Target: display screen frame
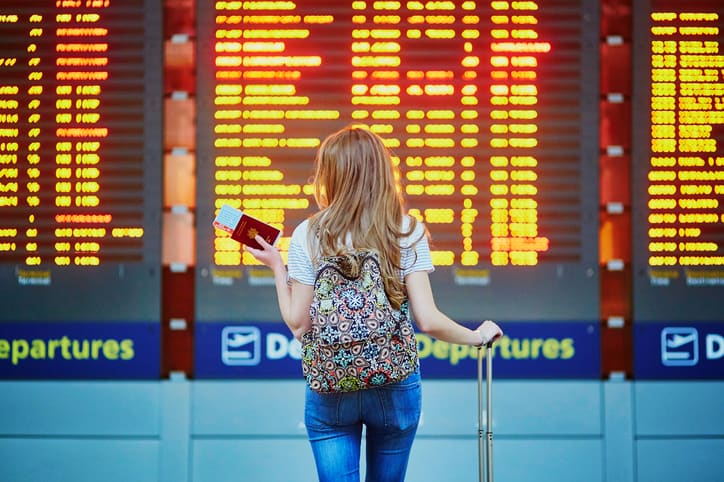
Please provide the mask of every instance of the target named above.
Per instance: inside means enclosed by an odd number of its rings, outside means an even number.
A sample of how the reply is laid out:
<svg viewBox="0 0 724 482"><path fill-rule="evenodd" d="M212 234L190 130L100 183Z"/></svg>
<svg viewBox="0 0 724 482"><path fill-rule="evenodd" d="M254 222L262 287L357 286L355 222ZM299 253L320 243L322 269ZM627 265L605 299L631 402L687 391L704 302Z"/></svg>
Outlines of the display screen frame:
<svg viewBox="0 0 724 482"><path fill-rule="evenodd" d="M126 244L121 240L114 245L109 235L101 239L97 265L75 265L61 266L54 264L53 243L53 214L60 210L55 207L52 173L40 187L41 208L47 222L39 227L39 243L44 242L42 264L27 267L16 255L4 257L0 252L0 288L3 294L0 322L161 322L161 228L163 208L162 178L163 152L163 51L162 6L159 0L139 0L132 3L119 3L98 7L54 7L55 2L28 1L19 6L3 7L4 13L15 13L26 23L33 13L41 13L46 17L36 25L49 36L54 35L59 15L99 14L102 23L105 14L109 21L101 26L108 29L108 78L104 82L113 93L106 106L100 93L101 118L117 130L109 129L108 140L101 142L98 183L103 213L103 186L113 185L112 206L108 209L122 218L134 219L133 224L143 228L142 237ZM48 67L58 54L41 59L45 82L41 102L49 120L56 114L56 66ZM44 143L55 145L55 124L41 119L41 137ZM51 151L41 161L46 172L56 170ZM108 168L116 173L104 175L103 155L114 158L114 164ZM117 160L129 155L136 156L132 163ZM103 244L113 253L104 258ZM29 241L19 235L17 245ZM26 227L21 221L19 233L25 232ZM132 191L124 192L124 186L134 186ZM74 246L78 239L70 239L70 245ZM121 222L111 226L127 226Z"/></svg>
<svg viewBox="0 0 724 482"><path fill-rule="evenodd" d="M565 147L558 151L576 158L569 168L577 170L571 195L563 189L551 195L563 197L572 195L574 203L559 205L560 210L546 211L547 206L541 206L541 213L551 219L566 215L575 221L568 228L581 247L573 258L551 259L533 266L494 266L486 261L475 267L487 274L487 279L468 285L456 282L456 267L438 266L431 279L437 302L441 309L458 321L472 321L487 318L506 321L590 321L599 319L599 255L598 251L599 205L598 165L599 153L599 4L586 0L581 2L560 2L556 5L567 13L577 9L579 16L575 26L576 36L560 39L570 50L562 54L575 56L577 60L554 70L561 76L580 78L577 91L556 92L560 112L571 110L577 113L574 128L578 129L575 148ZM196 304L196 322L280 322L275 293L262 266L216 266L214 262L215 236L211 223L216 213L214 188L215 136L214 132L215 52L214 43L215 11L201 7L197 11L198 29L197 58L197 235ZM299 157L297 169L311 176L315 150L310 148L305 155ZM335 130L355 122L352 118L341 118L315 133L320 139ZM480 31L486 33L491 25L484 19L494 13L486 1L475 13L482 17ZM489 141L489 119L481 127L481 137ZM559 119L540 119L540 125L555 126ZM290 236L294 225L284 224L284 236ZM492 107L487 105L478 109L482 115L488 115ZM407 196L408 207L416 208L415 198ZM322 14L328 2L319 2L321 6L314 9ZM480 155L481 162L486 162L491 149ZM433 244L441 238L431 227ZM481 81L481 90L489 87L489 80ZM484 62L489 62L489 53L480 55ZM547 18L555 19L555 12L547 12ZM549 86L556 79L546 79ZM339 46L334 41L326 45ZM482 224L490 221L478 218ZM488 179L481 186L488 187Z"/></svg>
<svg viewBox="0 0 724 482"><path fill-rule="evenodd" d="M686 237L654 238L649 236L649 216L652 210L648 206L649 200L656 197L649 195L649 176L652 153L652 48L651 43L653 39L651 12L707 12L716 11L720 14L719 24L721 28L724 17L724 8L720 3L708 1L679 2L635 0L633 10L632 77L633 81L632 100L633 115L632 132L632 230L633 318L635 323L646 322L709 322L722 320L721 299L723 277L709 277L707 273L724 270L714 267L681 266L678 262L671 266L650 266L649 256L663 254L650 251L650 243L670 241L674 242L687 241ZM724 142L724 129L719 125L713 136ZM713 279L715 284L706 285L697 283L697 279ZM677 221L676 228L697 226L688 224L684 225ZM719 207L719 217L724 216L724 211ZM671 171L678 172L677 166L672 166ZM721 254L724 244L717 249ZM685 196L676 194L672 198ZM677 149L676 156L682 156ZM663 229L669 226L659 224ZM724 38L720 32L718 39ZM723 152L719 146L717 153ZM672 154L664 152L661 156Z"/></svg>

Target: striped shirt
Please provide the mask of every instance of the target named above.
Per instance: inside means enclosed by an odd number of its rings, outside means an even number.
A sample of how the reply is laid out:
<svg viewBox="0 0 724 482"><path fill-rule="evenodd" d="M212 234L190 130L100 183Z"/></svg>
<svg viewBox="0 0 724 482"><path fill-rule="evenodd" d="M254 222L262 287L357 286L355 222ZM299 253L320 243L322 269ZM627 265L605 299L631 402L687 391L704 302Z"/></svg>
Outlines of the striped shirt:
<svg viewBox="0 0 724 482"><path fill-rule="evenodd" d="M288 254L288 278L296 280L302 284L313 285L316 277L316 272L310 254L307 240L308 220L305 220L296 227L291 237ZM421 271L431 272L434 270L427 238L424 234L424 227L421 222L418 222L414 231L401 241L401 253L402 279L412 272ZM403 231L409 227L410 219L406 216L403 221ZM412 242L419 240L413 247Z"/></svg>

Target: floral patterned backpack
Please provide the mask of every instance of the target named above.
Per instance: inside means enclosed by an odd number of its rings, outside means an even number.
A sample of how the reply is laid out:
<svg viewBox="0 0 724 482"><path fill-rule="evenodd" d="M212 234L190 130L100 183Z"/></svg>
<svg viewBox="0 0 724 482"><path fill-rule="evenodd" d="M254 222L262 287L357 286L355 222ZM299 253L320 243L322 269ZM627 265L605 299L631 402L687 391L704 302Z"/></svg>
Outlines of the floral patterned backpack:
<svg viewBox="0 0 724 482"><path fill-rule="evenodd" d="M385 292L378 255L370 251L363 251L353 254L323 258L318 268L314 285L314 295L310 310L313 328L302 336L302 365L304 377L311 388L320 393L348 392L375 387L402 380L417 369L419 365L416 340L410 319L407 299L402 305L400 310L393 309Z"/></svg>

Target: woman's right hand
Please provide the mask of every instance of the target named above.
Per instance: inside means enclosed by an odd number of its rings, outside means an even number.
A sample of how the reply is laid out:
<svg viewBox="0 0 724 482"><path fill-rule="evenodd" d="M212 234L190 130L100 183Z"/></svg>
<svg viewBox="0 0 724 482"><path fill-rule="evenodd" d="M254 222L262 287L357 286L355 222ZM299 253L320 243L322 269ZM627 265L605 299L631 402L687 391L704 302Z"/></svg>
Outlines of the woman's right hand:
<svg viewBox="0 0 724 482"><path fill-rule="evenodd" d="M264 240L261 236L257 235L255 239L263 249L258 249L245 245L244 249L255 257L259 261L273 270L284 268L284 262L277 248L276 248Z"/></svg>
<svg viewBox="0 0 724 482"><path fill-rule="evenodd" d="M481 335L482 341L481 346L493 343L503 336L503 331L497 324L490 320L485 320L475 331Z"/></svg>

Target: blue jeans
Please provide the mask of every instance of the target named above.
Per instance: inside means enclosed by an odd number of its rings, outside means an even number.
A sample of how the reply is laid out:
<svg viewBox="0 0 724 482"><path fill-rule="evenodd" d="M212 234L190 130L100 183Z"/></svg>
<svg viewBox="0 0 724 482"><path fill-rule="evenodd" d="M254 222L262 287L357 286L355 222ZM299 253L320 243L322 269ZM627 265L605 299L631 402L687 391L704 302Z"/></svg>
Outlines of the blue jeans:
<svg viewBox="0 0 724 482"><path fill-rule="evenodd" d="M320 394L307 387L305 407L305 424L313 452L320 482L358 482L360 478L360 454L362 427L366 425L366 482L399 482L404 480L410 453L421 413L421 384L420 375L417 371L403 381L376 388L347 393L329 394Z"/></svg>

